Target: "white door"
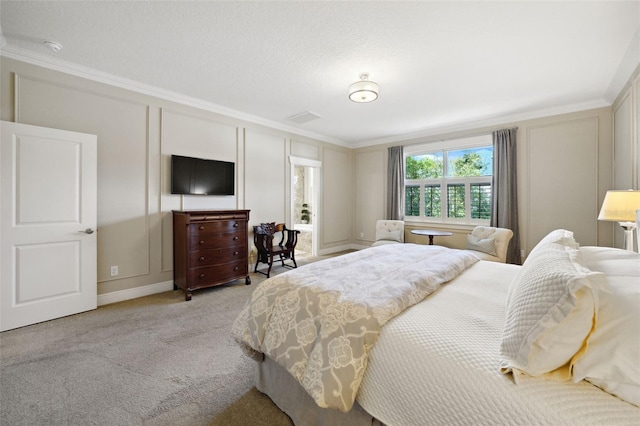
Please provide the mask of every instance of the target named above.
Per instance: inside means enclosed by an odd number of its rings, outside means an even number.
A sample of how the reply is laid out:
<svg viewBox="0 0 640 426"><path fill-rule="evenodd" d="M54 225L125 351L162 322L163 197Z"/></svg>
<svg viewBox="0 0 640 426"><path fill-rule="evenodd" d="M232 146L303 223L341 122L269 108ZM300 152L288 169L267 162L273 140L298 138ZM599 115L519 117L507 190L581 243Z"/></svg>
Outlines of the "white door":
<svg viewBox="0 0 640 426"><path fill-rule="evenodd" d="M97 136L0 121L0 332L93 309L97 306L96 238L97 210Z"/></svg>

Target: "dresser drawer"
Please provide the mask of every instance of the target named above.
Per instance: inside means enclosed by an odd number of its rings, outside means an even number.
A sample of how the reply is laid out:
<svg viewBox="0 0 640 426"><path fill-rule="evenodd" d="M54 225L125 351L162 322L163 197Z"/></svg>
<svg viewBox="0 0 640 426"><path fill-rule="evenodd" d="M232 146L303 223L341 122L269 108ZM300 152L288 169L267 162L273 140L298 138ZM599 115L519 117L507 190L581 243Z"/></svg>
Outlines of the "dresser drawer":
<svg viewBox="0 0 640 426"><path fill-rule="evenodd" d="M174 289L182 288L185 292L185 300L191 300L193 290L224 284L239 279L244 279L246 284L250 285L251 281L248 270L248 253L249 249L248 232L249 210L199 210L183 211L173 210L173 241Z"/></svg>
<svg viewBox="0 0 640 426"><path fill-rule="evenodd" d="M189 268L196 268L221 264L238 260L245 260L247 256L246 247L242 246L236 246L234 247L218 248L214 249L193 251L189 252Z"/></svg>
<svg viewBox="0 0 640 426"><path fill-rule="evenodd" d="M234 220L224 220L220 221L214 221L198 222L189 224L189 235L203 235L215 233L227 232L231 232L238 229L243 229L245 226L244 221Z"/></svg>
<svg viewBox="0 0 640 426"><path fill-rule="evenodd" d="M229 247L242 246L246 246L246 230L244 229L236 229L230 232L220 233L213 233L194 235L189 235L189 251Z"/></svg>
<svg viewBox="0 0 640 426"><path fill-rule="evenodd" d="M248 268L246 260L240 260L236 261L214 266L191 269L188 272L188 278L191 289L209 286L212 282L219 283L223 283L226 281L230 281L243 274L247 274Z"/></svg>

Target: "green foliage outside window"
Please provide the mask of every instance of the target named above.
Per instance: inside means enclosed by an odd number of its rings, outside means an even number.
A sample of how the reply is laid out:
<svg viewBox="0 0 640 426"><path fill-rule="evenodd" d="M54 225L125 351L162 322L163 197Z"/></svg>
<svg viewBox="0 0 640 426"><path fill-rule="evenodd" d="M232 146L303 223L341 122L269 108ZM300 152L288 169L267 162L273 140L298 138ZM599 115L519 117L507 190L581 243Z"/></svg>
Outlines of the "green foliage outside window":
<svg viewBox="0 0 640 426"><path fill-rule="evenodd" d="M459 177L490 176L492 173L492 166L491 159L483 158L479 153L472 150L466 150L462 151L451 151L449 160L448 177ZM410 156L406 157L405 178L410 180L417 179L438 179L444 177L444 162L442 153L435 153L437 154Z"/></svg>
<svg viewBox="0 0 640 426"><path fill-rule="evenodd" d="M486 183L481 183L477 184L471 184L471 219L484 219L489 220L491 217L491 185Z"/></svg>
<svg viewBox="0 0 640 426"><path fill-rule="evenodd" d="M405 160L405 179L410 180L421 180L425 182L406 185L405 190L405 216L420 216L421 190L423 189L424 217L442 218L442 196L446 196L447 206L446 217L460 219L467 217L474 219L489 220L491 215L491 183L484 182L448 183L443 187L442 183L448 178L488 177L493 175L493 151L491 146L486 147L436 152L411 156L407 156ZM465 191L469 191L470 205L466 207L465 196ZM430 179L439 180L431 184ZM447 169L445 177L445 157ZM446 194L441 194L442 190L446 190Z"/></svg>
<svg viewBox="0 0 640 426"><path fill-rule="evenodd" d="M450 218L465 218L465 184L448 184L447 187L447 201L448 209L447 216Z"/></svg>
<svg viewBox="0 0 640 426"><path fill-rule="evenodd" d="M485 159L477 152L469 150L457 151L452 153L449 158L449 177L462 177L487 176L492 174L492 163ZM452 154L463 152L462 156L455 156Z"/></svg>
<svg viewBox="0 0 640 426"><path fill-rule="evenodd" d="M441 217L441 190L440 185L425 185L425 217Z"/></svg>
<svg viewBox="0 0 640 426"><path fill-rule="evenodd" d="M416 185L405 186L405 215L410 216L420 216L420 187Z"/></svg>
<svg viewBox="0 0 640 426"><path fill-rule="evenodd" d="M444 162L441 152L440 155L435 154L433 155L428 155L410 156L406 158L405 179L425 179L442 178L444 171Z"/></svg>

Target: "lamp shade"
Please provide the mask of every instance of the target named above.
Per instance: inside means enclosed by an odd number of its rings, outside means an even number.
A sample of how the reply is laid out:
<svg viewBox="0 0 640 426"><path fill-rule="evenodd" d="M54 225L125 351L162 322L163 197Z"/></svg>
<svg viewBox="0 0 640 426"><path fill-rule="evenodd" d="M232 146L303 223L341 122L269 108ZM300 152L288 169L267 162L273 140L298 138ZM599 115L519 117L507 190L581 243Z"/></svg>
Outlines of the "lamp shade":
<svg viewBox="0 0 640 426"><path fill-rule="evenodd" d="M626 222L634 222L636 219L636 210L640 209L640 191L630 190L609 190L607 192L598 217L598 220Z"/></svg>
<svg viewBox="0 0 640 426"><path fill-rule="evenodd" d="M372 102L378 98L378 85L374 82L368 80L368 74L361 74L360 76L361 80L350 85L349 88L349 99L355 102L361 103Z"/></svg>

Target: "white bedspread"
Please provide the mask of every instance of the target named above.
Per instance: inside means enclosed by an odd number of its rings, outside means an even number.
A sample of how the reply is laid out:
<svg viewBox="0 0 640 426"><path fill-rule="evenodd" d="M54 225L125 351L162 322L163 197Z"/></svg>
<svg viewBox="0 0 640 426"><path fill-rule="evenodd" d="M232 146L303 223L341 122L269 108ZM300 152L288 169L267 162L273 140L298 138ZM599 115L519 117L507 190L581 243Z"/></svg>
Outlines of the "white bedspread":
<svg viewBox="0 0 640 426"><path fill-rule="evenodd" d="M576 384L544 381L543 379L527 378L517 385L499 371L499 350L505 314L504 307L508 284L517 270L517 266L481 261L472 266L452 282L445 285L438 292L387 323L369 357L369 366L364 376L357 399L362 407L382 422L393 426L441 425L640 425L640 409L606 393L586 382Z"/></svg>
<svg viewBox="0 0 640 426"><path fill-rule="evenodd" d="M320 406L347 411L352 407L368 362L368 355L380 332L380 328L392 318L417 303L479 260L467 251L412 244L398 244L379 246L311 264L274 277L260 284L234 324L232 335L249 354L266 354L291 373Z"/></svg>

